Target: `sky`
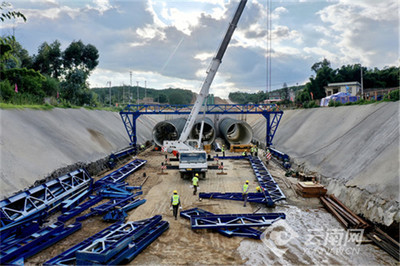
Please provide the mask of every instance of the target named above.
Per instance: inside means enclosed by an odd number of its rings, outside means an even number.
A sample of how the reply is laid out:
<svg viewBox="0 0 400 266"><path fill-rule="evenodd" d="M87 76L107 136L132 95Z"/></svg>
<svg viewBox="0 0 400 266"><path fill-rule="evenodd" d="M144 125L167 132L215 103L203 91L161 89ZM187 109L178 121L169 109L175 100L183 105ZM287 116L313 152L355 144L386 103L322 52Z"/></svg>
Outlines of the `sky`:
<svg viewBox="0 0 400 266"><path fill-rule="evenodd" d="M137 84L143 87L161 89L170 87L188 89L198 93L205 78L207 69L221 42L238 4L239 0L176 0L170 1L140 0L8 0L13 10L22 12L27 18L26 23L19 19L0 23L1 36L15 34L17 41L32 55L37 54L39 46L44 42L50 43L59 40L63 51L71 42L80 40L85 44L93 44L99 50L99 63L89 78L90 87L106 87L109 81L114 86ZM270 71L272 90L281 88L285 82L289 86L305 84L313 73L310 66L327 58L334 69L346 65L361 64L366 67L382 69L386 66L399 66L399 0L263 0L248 0L245 8L209 92L226 99L230 92L240 91L253 93L266 90ZM267 49L268 17L271 13L271 71L267 70Z"/></svg>

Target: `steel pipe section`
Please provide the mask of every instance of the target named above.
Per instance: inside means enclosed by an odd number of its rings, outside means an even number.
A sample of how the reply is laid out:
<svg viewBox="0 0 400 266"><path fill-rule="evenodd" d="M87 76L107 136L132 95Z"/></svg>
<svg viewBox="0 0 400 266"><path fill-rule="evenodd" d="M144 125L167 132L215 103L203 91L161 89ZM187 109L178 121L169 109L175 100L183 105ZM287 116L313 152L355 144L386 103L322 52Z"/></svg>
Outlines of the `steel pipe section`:
<svg viewBox="0 0 400 266"><path fill-rule="evenodd" d="M204 142L210 144L215 140L216 136L216 131L215 126L213 122L210 118L206 117L205 117L204 121L202 141L204 144ZM202 118L196 120L189 136L190 139L194 139L198 140L201 128L201 124L203 119Z"/></svg>
<svg viewBox="0 0 400 266"><path fill-rule="evenodd" d="M157 123L153 129L152 136L153 134L153 139L156 144L160 146L163 146L163 142L166 140L178 140L182 132L186 122L186 118L176 118L178 119L167 120Z"/></svg>
<svg viewBox="0 0 400 266"><path fill-rule="evenodd" d="M224 118L220 121L219 125L220 135L224 137L230 144L249 144L251 141L253 137L253 132L251 126L247 123L243 121L230 118Z"/></svg>

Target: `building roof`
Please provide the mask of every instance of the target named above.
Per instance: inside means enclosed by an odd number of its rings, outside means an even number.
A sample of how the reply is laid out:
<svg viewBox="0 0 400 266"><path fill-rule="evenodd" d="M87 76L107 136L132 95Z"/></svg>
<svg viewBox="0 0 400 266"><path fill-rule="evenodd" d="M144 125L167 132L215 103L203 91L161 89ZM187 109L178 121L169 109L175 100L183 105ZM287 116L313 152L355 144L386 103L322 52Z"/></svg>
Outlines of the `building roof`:
<svg viewBox="0 0 400 266"><path fill-rule="evenodd" d="M330 87L341 86L349 85L347 86L356 85L361 86L361 84L357 81L353 81L351 82L346 82L332 83L328 83L329 88Z"/></svg>

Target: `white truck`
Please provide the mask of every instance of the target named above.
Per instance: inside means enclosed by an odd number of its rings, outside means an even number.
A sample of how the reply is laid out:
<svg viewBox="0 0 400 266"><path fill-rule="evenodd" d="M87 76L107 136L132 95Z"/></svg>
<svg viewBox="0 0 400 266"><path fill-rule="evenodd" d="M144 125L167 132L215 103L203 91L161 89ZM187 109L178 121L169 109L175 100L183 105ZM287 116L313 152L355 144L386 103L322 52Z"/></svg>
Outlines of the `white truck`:
<svg viewBox="0 0 400 266"><path fill-rule="evenodd" d="M181 152L179 155L179 169L181 177L182 178L188 177L191 178L195 173L199 173L199 178L205 178L208 168L207 160L207 156L205 152L200 150L192 150L194 151L189 151Z"/></svg>
<svg viewBox="0 0 400 266"><path fill-rule="evenodd" d="M215 57L213 58L200 92L196 99L196 101L189 115L183 130L178 140L176 141L164 141L163 146L163 150L167 150L169 152L177 151L179 154L179 169L181 173L181 178L188 175L193 176L194 173L201 173L204 178L208 169L207 160L207 155L205 151L200 149L201 147L201 140L204 123L203 119L199 136L199 140L188 140L188 137L202 106L209 94L209 89L217 71L222 61L222 58L227 48L247 1L248 0L241 0L229 26L224 38Z"/></svg>

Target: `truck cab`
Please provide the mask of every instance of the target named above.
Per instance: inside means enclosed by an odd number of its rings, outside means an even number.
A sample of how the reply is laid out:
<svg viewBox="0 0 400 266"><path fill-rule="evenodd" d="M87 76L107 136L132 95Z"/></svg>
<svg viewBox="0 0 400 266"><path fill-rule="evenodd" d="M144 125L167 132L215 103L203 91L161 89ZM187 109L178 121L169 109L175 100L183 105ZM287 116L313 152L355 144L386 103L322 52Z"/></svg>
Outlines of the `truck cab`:
<svg viewBox="0 0 400 266"><path fill-rule="evenodd" d="M200 178L204 178L206 177L206 173L208 169L207 159L207 155L205 151L201 150L197 151L195 150L193 151L188 151L180 152L179 155L179 170L182 178L188 177L191 178L193 177L195 173L198 173Z"/></svg>

